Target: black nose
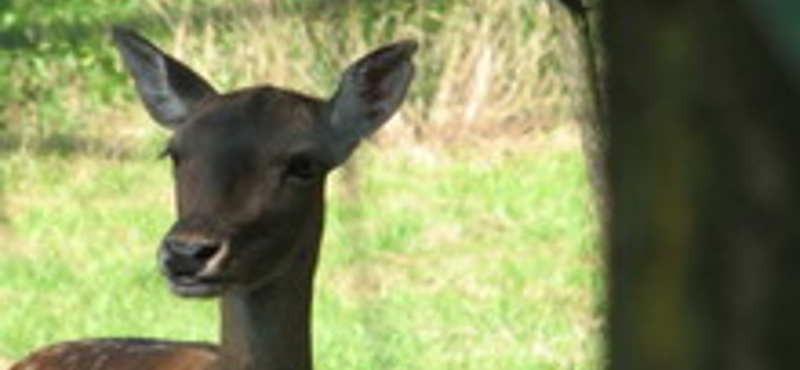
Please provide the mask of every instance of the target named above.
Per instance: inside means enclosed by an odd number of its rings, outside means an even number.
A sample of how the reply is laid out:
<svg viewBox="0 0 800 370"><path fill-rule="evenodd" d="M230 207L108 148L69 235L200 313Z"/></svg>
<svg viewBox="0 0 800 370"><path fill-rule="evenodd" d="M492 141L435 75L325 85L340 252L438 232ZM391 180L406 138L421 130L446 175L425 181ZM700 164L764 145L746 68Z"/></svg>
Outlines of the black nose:
<svg viewBox="0 0 800 370"><path fill-rule="evenodd" d="M176 276L194 276L201 272L206 265L222 248L222 244L218 242L208 242L186 241L178 239L165 239L162 245L164 260L162 261L169 272Z"/></svg>
<svg viewBox="0 0 800 370"><path fill-rule="evenodd" d="M200 260L207 260L214 256L221 248L221 243L217 242L190 242L174 239L169 239L164 241L164 247L166 251L173 255L185 258L190 258Z"/></svg>

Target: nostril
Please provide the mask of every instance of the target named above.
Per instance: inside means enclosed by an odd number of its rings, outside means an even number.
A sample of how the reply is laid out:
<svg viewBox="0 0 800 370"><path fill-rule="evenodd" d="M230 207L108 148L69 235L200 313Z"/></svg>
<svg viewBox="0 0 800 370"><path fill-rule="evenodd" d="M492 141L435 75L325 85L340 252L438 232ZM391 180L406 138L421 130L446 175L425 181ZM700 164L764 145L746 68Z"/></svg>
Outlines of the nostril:
<svg viewBox="0 0 800 370"><path fill-rule="evenodd" d="M162 254L160 254L160 261L163 271L172 277L194 277L201 273L213 259L222 249L222 243L216 242L209 242L187 241L175 238L164 240L162 247Z"/></svg>
<svg viewBox="0 0 800 370"><path fill-rule="evenodd" d="M164 247L169 253L179 257L188 258L199 261L205 261L213 257L221 248L221 243L215 242L186 242L178 240L168 240L164 242Z"/></svg>
<svg viewBox="0 0 800 370"><path fill-rule="evenodd" d="M194 253L193 257L199 260L205 261L210 259L217 254L217 253L221 248L221 243L208 243L204 244L199 244L194 247Z"/></svg>

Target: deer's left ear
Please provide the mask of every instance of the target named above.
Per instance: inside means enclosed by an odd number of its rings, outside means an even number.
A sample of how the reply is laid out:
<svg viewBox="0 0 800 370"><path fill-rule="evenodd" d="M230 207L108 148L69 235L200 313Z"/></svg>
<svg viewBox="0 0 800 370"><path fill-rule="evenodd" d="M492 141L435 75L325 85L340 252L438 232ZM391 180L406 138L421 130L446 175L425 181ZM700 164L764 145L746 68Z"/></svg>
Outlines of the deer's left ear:
<svg viewBox="0 0 800 370"><path fill-rule="evenodd" d="M332 107L330 121L333 134L331 143L337 163L341 163L348 158L360 141L370 135L382 126L398 108L404 99L414 73L412 57L418 47L415 41L404 41L385 46L370 53L353 64L344 72L337 92L331 100Z"/></svg>

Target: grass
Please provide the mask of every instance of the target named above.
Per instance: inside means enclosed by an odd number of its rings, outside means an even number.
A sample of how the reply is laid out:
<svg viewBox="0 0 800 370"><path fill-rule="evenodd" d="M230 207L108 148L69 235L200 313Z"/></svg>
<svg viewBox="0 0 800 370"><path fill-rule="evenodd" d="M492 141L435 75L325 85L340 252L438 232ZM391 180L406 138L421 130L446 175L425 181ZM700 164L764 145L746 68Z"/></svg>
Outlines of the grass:
<svg viewBox="0 0 800 370"><path fill-rule="evenodd" d="M593 227L582 161L576 146L570 132L561 130L521 149L489 158L471 153L424 153L430 149L400 150L368 145L360 155L357 194L346 193L339 174L334 177L315 314L317 355L320 369L487 369L597 369L599 275ZM15 359L32 349L54 341L83 337L130 336L214 340L216 335L216 308L212 302L186 301L169 296L155 269L154 248L172 220L171 187L167 164L145 156L125 159L49 156L21 153L8 157L3 166L9 220L0 252L0 299L6 303L0 312L0 355Z"/></svg>
<svg viewBox="0 0 800 370"><path fill-rule="evenodd" d="M599 336L602 283L588 188L573 122L574 99L582 89L571 71L578 70L565 29L565 17L542 0L323 1L319 0L152 0L112 6L98 0L64 2L56 0L11 0L0 3L0 71L0 78L0 154L0 357L15 359L49 342L85 337L126 336L215 340L217 327L215 303L180 300L169 295L155 268L155 247L172 220L172 187L167 165L155 159L165 135L149 123L108 41L108 27L116 22L137 28L210 78L221 89L266 82L324 96L334 91L340 70L364 51L391 40L414 38L421 42L416 79L401 113L373 143L363 148L348 172L334 175L315 309L315 351L320 369L599 369L602 365Z"/></svg>

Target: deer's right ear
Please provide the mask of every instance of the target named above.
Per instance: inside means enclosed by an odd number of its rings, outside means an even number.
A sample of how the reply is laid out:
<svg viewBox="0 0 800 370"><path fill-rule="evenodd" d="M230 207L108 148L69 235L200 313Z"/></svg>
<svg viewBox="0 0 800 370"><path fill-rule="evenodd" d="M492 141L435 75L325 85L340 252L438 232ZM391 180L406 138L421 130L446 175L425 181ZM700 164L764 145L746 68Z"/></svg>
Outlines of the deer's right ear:
<svg viewBox="0 0 800 370"><path fill-rule="evenodd" d="M164 52L134 31L115 26L112 30L112 37L127 69L134 79L137 91L151 117L166 128L174 128L181 124L198 104L204 100L217 94L213 87L204 79L185 65Z"/></svg>

